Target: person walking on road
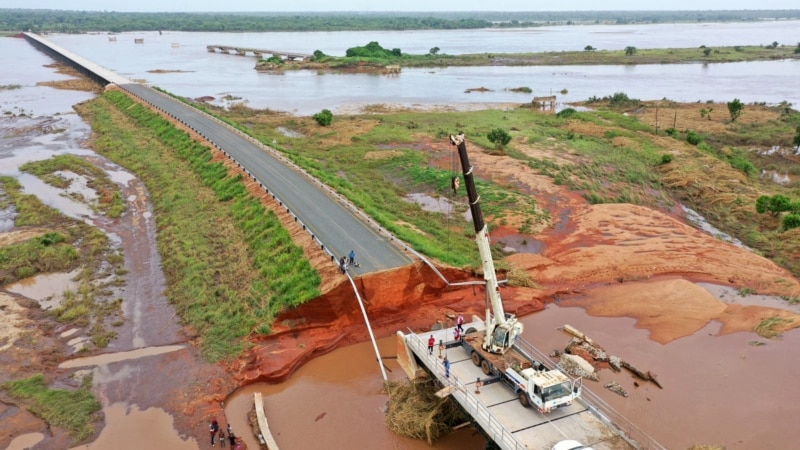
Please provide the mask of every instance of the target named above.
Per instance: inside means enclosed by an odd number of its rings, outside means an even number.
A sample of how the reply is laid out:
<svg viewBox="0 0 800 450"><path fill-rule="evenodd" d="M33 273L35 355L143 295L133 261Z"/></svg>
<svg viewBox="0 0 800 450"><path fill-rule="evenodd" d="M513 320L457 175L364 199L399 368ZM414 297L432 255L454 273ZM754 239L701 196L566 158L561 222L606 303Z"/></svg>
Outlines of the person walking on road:
<svg viewBox="0 0 800 450"><path fill-rule="evenodd" d="M225 432L221 429L220 429L218 434L220 445L221 447L225 447L226 437Z"/></svg>
<svg viewBox="0 0 800 450"><path fill-rule="evenodd" d="M435 344L435 339L433 335L431 335L428 341L428 346L429 354L432 355L434 346Z"/></svg>
<svg viewBox="0 0 800 450"><path fill-rule="evenodd" d="M450 369L451 365L450 362L446 356L443 361L443 362L445 369L445 374L446 378L449 378L450 373Z"/></svg>
<svg viewBox="0 0 800 450"><path fill-rule="evenodd" d="M347 262L346 257L343 256L339 261L339 264L340 270L342 274L345 274L347 269Z"/></svg>
<svg viewBox="0 0 800 450"><path fill-rule="evenodd" d="M459 314L456 321L458 331L461 333L463 333L463 328L464 318L462 314Z"/></svg>

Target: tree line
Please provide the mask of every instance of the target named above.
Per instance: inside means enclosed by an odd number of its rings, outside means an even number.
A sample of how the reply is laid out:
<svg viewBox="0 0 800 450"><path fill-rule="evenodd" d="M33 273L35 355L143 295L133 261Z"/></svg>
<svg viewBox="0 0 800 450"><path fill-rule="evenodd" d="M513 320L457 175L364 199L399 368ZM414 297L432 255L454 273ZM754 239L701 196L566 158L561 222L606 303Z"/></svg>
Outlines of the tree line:
<svg viewBox="0 0 800 450"><path fill-rule="evenodd" d="M70 33L97 31L121 32L130 31L158 31L163 30L209 32L327 31L456 29L523 27L572 24L603 23L609 24L744 21L787 19L800 19L800 10L675 11L578 11L556 12L386 12L364 13L360 12L292 13L263 12L235 13L163 13L11 9L0 9L0 29L7 31L22 31Z"/></svg>

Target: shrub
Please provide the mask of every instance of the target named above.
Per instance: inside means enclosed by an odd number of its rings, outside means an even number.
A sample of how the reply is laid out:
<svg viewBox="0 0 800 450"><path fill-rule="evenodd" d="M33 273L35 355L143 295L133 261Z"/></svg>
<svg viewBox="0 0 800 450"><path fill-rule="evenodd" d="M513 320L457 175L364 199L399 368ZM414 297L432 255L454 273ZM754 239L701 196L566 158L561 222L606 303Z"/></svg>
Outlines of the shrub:
<svg viewBox="0 0 800 450"><path fill-rule="evenodd" d="M663 154L661 159L661 163L663 164L667 164L673 161L673 156L670 154Z"/></svg>
<svg viewBox="0 0 800 450"><path fill-rule="evenodd" d="M333 119L333 115L331 111L327 109L324 109L318 113L313 115L312 117L319 125L323 126L327 126L331 125Z"/></svg>
<svg viewBox="0 0 800 450"><path fill-rule="evenodd" d="M577 112L578 111L573 108L565 108L555 115L559 118L566 119L571 117L577 113Z"/></svg>
<svg viewBox="0 0 800 450"><path fill-rule="evenodd" d="M314 61L318 61L321 60L327 56L325 53L320 50L315 50L313 53L313 59Z"/></svg>
<svg viewBox="0 0 800 450"><path fill-rule="evenodd" d="M740 117L744 108L744 104L737 98L727 103L727 105L731 118L732 123L739 117Z"/></svg>
<svg viewBox="0 0 800 450"><path fill-rule="evenodd" d="M670 127L665 130L665 133L670 136L674 138L676 138L679 136L679 132L674 127Z"/></svg>
<svg viewBox="0 0 800 450"><path fill-rule="evenodd" d="M696 145L700 144L703 140L703 137L698 133L694 131L689 131L687 134L686 141L692 145L698 146Z"/></svg>
<svg viewBox="0 0 800 450"><path fill-rule="evenodd" d="M785 230L787 230L795 228L800 227L800 214L796 214L792 213L787 215L783 219L783 226Z"/></svg>
<svg viewBox="0 0 800 450"><path fill-rule="evenodd" d="M512 140L511 136L508 132L503 129L499 128L495 128L488 133L487 137L490 142L494 143L497 147L502 147L508 144Z"/></svg>

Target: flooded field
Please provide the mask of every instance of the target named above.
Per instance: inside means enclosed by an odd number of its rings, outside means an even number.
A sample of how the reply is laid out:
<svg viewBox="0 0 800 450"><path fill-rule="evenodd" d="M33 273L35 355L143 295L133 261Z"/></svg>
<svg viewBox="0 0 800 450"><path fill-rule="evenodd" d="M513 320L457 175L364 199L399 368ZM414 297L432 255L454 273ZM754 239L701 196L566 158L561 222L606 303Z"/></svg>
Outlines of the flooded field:
<svg viewBox="0 0 800 450"><path fill-rule="evenodd" d="M712 323L694 334L665 344L651 341L648 330L638 328L636 319L624 318L591 317L580 307L562 307L552 304L545 311L524 318L526 338L548 353L555 349L563 350L567 335L558 329L566 324L572 325L596 341L610 353L622 357L642 370L654 372L665 389L640 381L637 387L631 374L626 372L614 373L609 369L601 370L599 383L587 381L585 385L635 424L667 448L684 449L696 444L721 445L727 448L757 449L784 448L785 443L800 440L800 433L789 418L800 414L800 404L784 400L800 397L800 389L794 381L800 373L800 334L796 329L777 340L767 340L751 332L741 332L720 336L720 323ZM603 388L610 381L617 381L631 396L624 398ZM602 298L593 298L590 294L580 302L602 302ZM724 302L729 294L720 296Z"/></svg>

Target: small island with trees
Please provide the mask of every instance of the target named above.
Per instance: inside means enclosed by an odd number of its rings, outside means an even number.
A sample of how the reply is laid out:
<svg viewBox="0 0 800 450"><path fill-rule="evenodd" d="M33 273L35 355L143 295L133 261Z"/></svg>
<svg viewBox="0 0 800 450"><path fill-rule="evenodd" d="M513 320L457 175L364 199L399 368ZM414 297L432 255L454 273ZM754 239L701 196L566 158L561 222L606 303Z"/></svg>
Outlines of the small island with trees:
<svg viewBox="0 0 800 450"><path fill-rule="evenodd" d="M681 64L686 63L715 63L791 59L800 59L800 42L787 45L776 42L762 46L731 46L687 48L638 49L632 45L620 50L598 50L588 44L583 51L558 51L531 53L489 53L450 55L443 53L439 47L433 46L427 54L406 54L400 48L386 49L374 40L364 46L358 46L347 49L345 56L330 56L319 50L314 51L313 56L304 60L289 60L277 55L258 61L255 67L257 71L275 71L304 69L317 70L331 70L355 72L379 72L394 73L401 67L493 66L575 65Z"/></svg>

